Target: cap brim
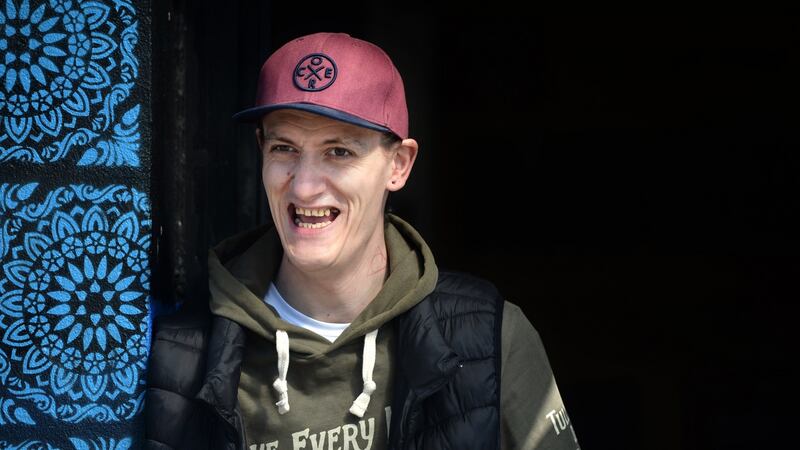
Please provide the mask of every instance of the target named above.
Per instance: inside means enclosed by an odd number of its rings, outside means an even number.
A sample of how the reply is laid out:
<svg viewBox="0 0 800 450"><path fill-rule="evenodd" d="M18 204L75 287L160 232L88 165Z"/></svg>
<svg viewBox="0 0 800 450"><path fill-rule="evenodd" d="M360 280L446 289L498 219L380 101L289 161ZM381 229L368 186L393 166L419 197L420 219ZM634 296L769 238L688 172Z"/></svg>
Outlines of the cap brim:
<svg viewBox="0 0 800 450"><path fill-rule="evenodd" d="M383 126L374 123L353 115L331 108L309 103L285 103L255 107L244 110L237 113L231 117L238 122L254 122L267 113L279 109L292 109L310 112L324 116L333 119L374 130L393 133L393 131Z"/></svg>

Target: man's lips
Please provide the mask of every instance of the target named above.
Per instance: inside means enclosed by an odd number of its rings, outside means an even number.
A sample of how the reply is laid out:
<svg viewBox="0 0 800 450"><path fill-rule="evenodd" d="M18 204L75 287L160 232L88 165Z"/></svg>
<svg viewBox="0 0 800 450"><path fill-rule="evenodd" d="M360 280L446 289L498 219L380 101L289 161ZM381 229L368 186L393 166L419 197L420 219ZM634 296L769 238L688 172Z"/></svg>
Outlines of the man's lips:
<svg viewBox="0 0 800 450"><path fill-rule="evenodd" d="M340 209L330 206L300 206L293 204L289 204L288 211L291 221L296 227L306 229L318 229L327 227L334 222L340 213Z"/></svg>

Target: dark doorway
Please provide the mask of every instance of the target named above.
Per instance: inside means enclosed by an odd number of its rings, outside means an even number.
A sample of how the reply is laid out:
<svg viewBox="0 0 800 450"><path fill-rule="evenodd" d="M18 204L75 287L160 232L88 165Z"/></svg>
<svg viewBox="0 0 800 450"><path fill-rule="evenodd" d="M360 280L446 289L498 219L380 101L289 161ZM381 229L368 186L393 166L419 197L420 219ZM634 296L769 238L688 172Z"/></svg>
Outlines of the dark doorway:
<svg viewBox="0 0 800 450"><path fill-rule="evenodd" d="M202 271L208 245L268 219L252 129L231 122L231 114L252 104L258 67L273 49L291 38L314 31L343 31L379 44L392 56L405 79L413 133L422 146L410 185L390 201L393 210L411 222L429 242L440 265L490 278L510 300L521 305L542 336L578 436L584 449L696 449L777 448L790 442L786 432L797 419L794 358L800 243L798 128L798 38L795 18L721 18L712 20L588 17L549 18L491 1L475 11L434 10L420 4L383 5L372 2L318 5L290 2L237 2L221 9L218 3L201 1L188 5L156 6L154 48L161 49L161 104L154 113L161 135L161 218L165 231L161 273L164 291L189 299L203 295Z"/></svg>

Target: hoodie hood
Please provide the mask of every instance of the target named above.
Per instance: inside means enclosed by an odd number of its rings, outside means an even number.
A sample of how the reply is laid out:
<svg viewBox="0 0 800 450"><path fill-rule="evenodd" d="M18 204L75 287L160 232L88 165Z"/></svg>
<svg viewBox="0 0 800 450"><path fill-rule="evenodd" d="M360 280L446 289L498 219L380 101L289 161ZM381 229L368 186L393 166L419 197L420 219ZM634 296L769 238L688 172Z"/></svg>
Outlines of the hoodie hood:
<svg viewBox="0 0 800 450"><path fill-rule="evenodd" d="M385 218L384 229L388 260L388 276L382 288L377 295L341 335L332 343L312 332L285 322L263 300L270 284L276 276L284 252L275 227L271 224L263 225L226 239L209 251L208 264L209 268L210 308L213 313L235 321L247 329L274 343L277 329L291 334L290 349L310 357L319 357L364 336L371 331L378 329L395 317L412 308L433 290L438 278L438 271L431 250L413 227L395 215L387 214Z"/></svg>

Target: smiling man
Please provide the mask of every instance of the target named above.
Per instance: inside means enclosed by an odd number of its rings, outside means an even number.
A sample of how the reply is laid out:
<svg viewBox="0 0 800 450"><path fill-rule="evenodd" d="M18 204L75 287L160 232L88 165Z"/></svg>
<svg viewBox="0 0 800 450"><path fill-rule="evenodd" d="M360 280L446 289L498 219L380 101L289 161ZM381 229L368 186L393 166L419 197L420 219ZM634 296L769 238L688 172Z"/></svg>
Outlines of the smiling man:
<svg viewBox="0 0 800 450"><path fill-rule="evenodd" d="M387 266L383 210L389 192L400 189L408 177L417 152L417 144L413 139L397 140L373 130L298 109L279 109L263 117L257 136L263 156L262 177L275 224L284 252L275 282L278 290L286 298L292 298L291 305L313 317L336 323L349 323L372 301L382 288L386 277Z"/></svg>
<svg viewBox="0 0 800 450"><path fill-rule="evenodd" d="M438 270L429 247L412 226L395 215L385 213L386 197L406 185L419 149L416 141L410 138L403 80L388 56L377 46L344 34L320 33L295 39L277 50L261 68L255 106L236 114L236 119L255 123L257 142L262 155L262 177L273 222L225 240L209 252L210 303L158 321L149 368L147 443L151 449L475 449L578 449L578 444L538 334L518 307L504 300L491 283L469 275Z"/></svg>

